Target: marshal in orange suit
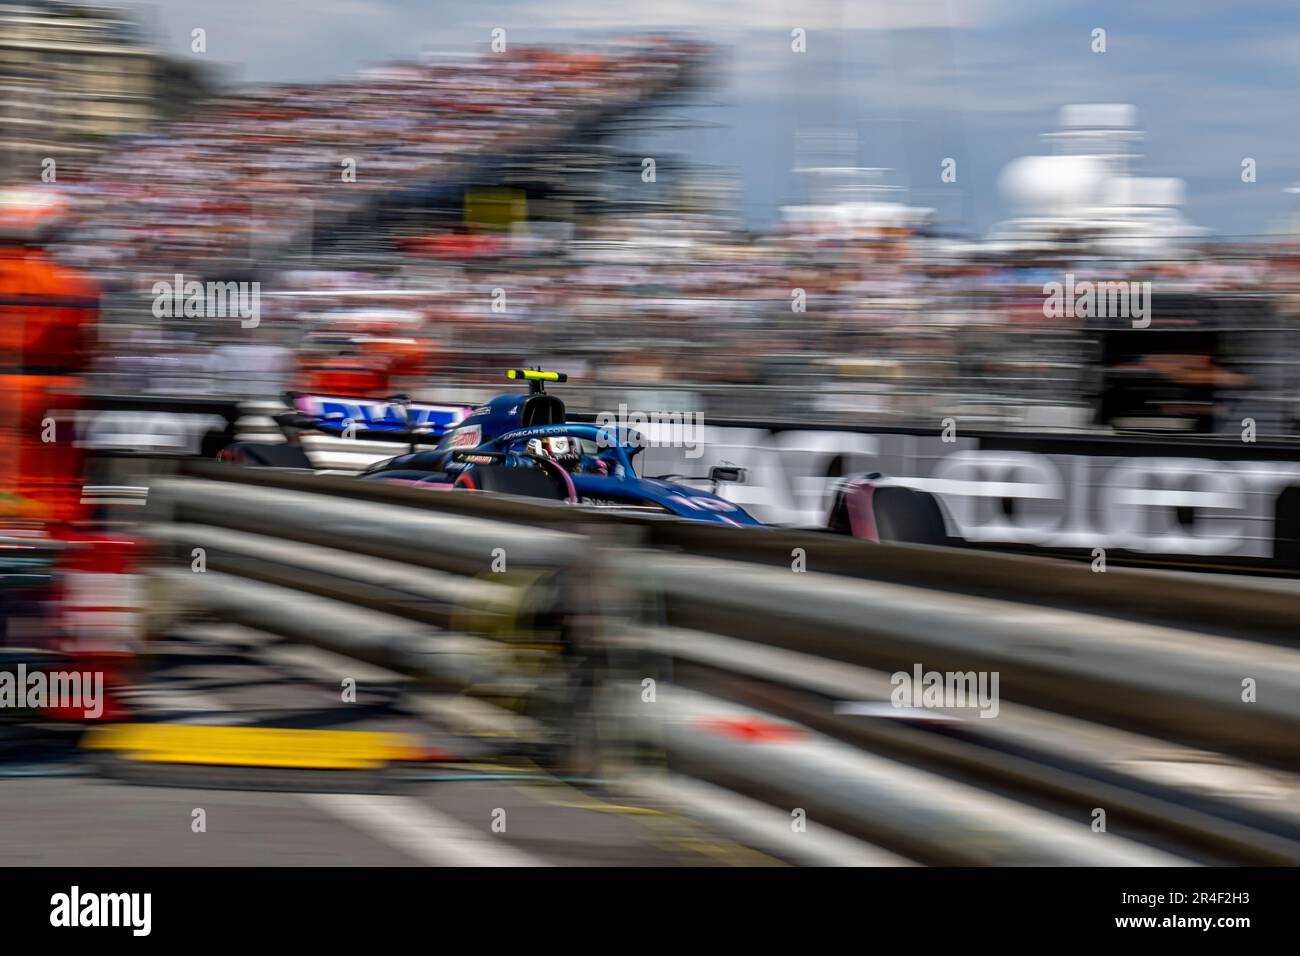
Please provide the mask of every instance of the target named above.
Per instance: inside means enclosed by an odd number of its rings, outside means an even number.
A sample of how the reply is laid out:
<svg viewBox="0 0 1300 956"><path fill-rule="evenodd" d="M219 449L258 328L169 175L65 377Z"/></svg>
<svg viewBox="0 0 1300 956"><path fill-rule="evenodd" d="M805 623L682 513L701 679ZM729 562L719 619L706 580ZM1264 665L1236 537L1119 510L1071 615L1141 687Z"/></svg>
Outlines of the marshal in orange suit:
<svg viewBox="0 0 1300 956"><path fill-rule="evenodd" d="M52 191L34 190L0 190L0 515L51 522L69 522L82 518L81 499L83 456L74 443L73 422L65 417L55 421L50 409L74 410L89 357L89 345L97 314L98 289L88 277L53 262L44 244L69 211L65 200Z"/></svg>

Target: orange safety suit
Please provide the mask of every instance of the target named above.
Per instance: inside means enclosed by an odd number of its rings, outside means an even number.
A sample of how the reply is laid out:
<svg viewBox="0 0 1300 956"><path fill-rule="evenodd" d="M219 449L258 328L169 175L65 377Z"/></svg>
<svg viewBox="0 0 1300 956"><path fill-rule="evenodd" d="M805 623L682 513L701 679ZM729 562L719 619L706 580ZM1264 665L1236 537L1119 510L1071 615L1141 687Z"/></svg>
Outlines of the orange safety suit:
<svg viewBox="0 0 1300 956"><path fill-rule="evenodd" d="M88 365L98 303L98 287L89 277L55 263L46 252L38 247L0 244L0 514L62 523L82 518L81 494L84 454L75 444L74 421L67 413L78 409L81 378Z"/></svg>

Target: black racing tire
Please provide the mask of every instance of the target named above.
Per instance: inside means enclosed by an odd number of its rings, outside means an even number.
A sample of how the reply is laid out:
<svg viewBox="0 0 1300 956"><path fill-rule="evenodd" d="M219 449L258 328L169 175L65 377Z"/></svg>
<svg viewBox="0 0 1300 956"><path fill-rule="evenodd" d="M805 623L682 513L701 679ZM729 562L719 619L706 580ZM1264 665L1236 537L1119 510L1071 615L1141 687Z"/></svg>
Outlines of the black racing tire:
<svg viewBox="0 0 1300 956"><path fill-rule="evenodd" d="M244 442L239 442L228 446L217 456L220 461L255 467L264 467L314 469L314 465L300 445Z"/></svg>
<svg viewBox="0 0 1300 956"><path fill-rule="evenodd" d="M567 496L552 478L540 469L525 467L507 467L499 465L478 465L458 476L453 486L458 489L483 491L552 500L565 500Z"/></svg>
<svg viewBox="0 0 1300 956"><path fill-rule="evenodd" d="M827 530L832 533L842 535L852 535L852 525L849 517L848 504L845 492L841 490L836 492L827 518Z"/></svg>
<svg viewBox="0 0 1300 956"><path fill-rule="evenodd" d="M883 543L934 545L942 546L949 543L942 512L938 503L930 493L902 487L887 486L875 489L873 497L874 514L879 540Z"/></svg>

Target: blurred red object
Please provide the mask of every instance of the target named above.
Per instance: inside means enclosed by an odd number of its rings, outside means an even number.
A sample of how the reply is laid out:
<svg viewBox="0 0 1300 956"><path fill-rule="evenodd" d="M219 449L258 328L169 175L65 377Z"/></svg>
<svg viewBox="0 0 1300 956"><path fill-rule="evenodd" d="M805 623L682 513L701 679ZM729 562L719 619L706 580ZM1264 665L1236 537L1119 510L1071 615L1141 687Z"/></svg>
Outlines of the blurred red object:
<svg viewBox="0 0 1300 956"><path fill-rule="evenodd" d="M66 547L59 565L58 618L59 636L54 648L67 656L67 664L57 669L102 679L102 708L92 719L83 706L62 705L45 708L44 717L55 720L79 720L118 721L130 717L130 710L123 700L122 690L136 680L139 647L143 639L144 594L138 568L148 553L144 541L133 536L111 532L70 529L61 535Z"/></svg>
<svg viewBox="0 0 1300 956"><path fill-rule="evenodd" d="M312 357L302 361L300 368L301 391L318 394L349 395L364 397L382 397L390 393L389 382L389 361L384 358L369 358L353 356Z"/></svg>
<svg viewBox="0 0 1300 956"><path fill-rule="evenodd" d="M453 259L500 254L505 249L506 243L503 238L490 234L464 234L451 233L447 234L404 238L399 243L402 250L408 254Z"/></svg>

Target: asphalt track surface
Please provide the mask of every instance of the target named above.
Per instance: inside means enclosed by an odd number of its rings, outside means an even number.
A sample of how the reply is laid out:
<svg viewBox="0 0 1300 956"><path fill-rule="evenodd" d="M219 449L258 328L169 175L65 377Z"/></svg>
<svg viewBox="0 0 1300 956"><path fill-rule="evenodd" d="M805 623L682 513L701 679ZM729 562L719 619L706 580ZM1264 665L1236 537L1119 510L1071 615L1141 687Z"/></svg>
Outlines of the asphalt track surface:
<svg viewBox="0 0 1300 956"><path fill-rule="evenodd" d="M586 781L479 779L478 774L527 769L482 757L447 766L402 768L405 775L452 774L455 780L354 779L343 788L318 786L310 771L260 769L232 773L221 768L185 767L146 768L140 780L106 775L102 758L64 744L17 750L13 737L0 753L0 857L10 866L584 866L778 865L782 862L665 810L629 804ZM392 675L362 673L355 703L343 703L329 660L316 667L309 654L288 667L222 644L181 638L160 644L148 678L129 695L145 719L166 722L324 729L407 732L427 746L463 755L474 745L426 713L408 713L406 692ZM195 809L204 810L206 830L194 832ZM455 711L457 700L436 701L443 710ZM503 811L506 831L493 830ZM218 782L261 789L225 789ZM331 778L363 772L329 771Z"/></svg>

